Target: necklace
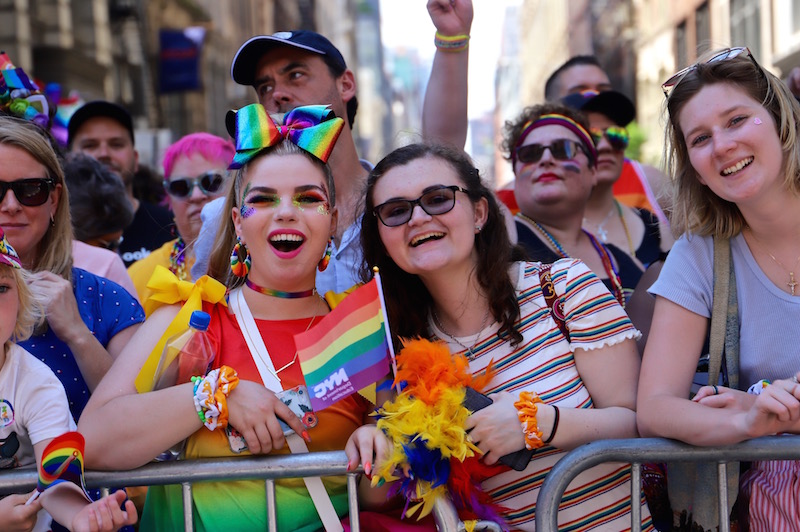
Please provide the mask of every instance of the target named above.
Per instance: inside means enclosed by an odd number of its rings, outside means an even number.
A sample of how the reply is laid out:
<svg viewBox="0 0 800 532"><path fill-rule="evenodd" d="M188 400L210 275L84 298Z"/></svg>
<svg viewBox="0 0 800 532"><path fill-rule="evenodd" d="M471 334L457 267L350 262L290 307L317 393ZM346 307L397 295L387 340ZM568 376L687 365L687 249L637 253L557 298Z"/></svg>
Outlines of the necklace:
<svg viewBox="0 0 800 532"><path fill-rule="evenodd" d="M456 343L469 353L466 358L469 360L473 360L475 356L474 349L478 343L481 335L487 324L490 313L490 309L488 307L479 330L471 347L468 346L463 343L456 337L446 330L436 313L435 309L431 306L431 311L434 323L449 339Z"/></svg>
<svg viewBox="0 0 800 532"><path fill-rule="evenodd" d="M625 218L621 204L614 198L614 202L627 239L629 250L632 257L636 257L636 250L634 246L629 228L627 222Z"/></svg>
<svg viewBox="0 0 800 532"><path fill-rule="evenodd" d="M559 242L542 226L537 222L521 213L517 213L516 216L527 222L541 234L546 239L562 258L568 258L569 256Z"/></svg>
<svg viewBox="0 0 800 532"><path fill-rule="evenodd" d="M181 280L187 280L187 274L185 266L185 243L182 237L178 237L172 247L169 258L170 263L169 270Z"/></svg>
<svg viewBox="0 0 800 532"><path fill-rule="evenodd" d="M604 219L600 223L596 224L592 222L585 217L583 219L583 223L587 224L591 223L593 225L597 228L596 234L604 243L608 241L608 232L605 228L605 225L614 213L615 209L612 207L608 212Z"/></svg>
<svg viewBox="0 0 800 532"><path fill-rule="evenodd" d="M286 364L280 368L274 370L274 374L277 378L277 374L292 366L297 360L299 351L296 350L294 356L291 361ZM306 333L310 328L314 322L316 317L316 313L310 320L308 325L305 330Z"/></svg>
<svg viewBox="0 0 800 532"><path fill-rule="evenodd" d="M750 234L761 246L770 258L784 270L789 274L789 280L786 284L789 288L791 296L796 296L796 289L799 283L795 279L795 275L794 271L800 262L800 255L795 261L791 269L788 268L771 253L766 248L762 242L755 236L754 232L750 228Z"/></svg>
<svg viewBox="0 0 800 532"><path fill-rule="evenodd" d="M254 283L249 278L244 282L248 287L257 292L269 296L288 299L303 298L313 296L316 292L316 287L309 290L294 292L288 292L262 287Z"/></svg>

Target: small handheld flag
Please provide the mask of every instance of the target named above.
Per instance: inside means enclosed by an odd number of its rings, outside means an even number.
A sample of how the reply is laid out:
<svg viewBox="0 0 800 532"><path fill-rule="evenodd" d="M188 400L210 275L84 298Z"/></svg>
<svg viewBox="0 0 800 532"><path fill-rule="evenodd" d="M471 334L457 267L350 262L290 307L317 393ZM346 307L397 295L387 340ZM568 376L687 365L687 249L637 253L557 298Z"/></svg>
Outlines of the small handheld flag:
<svg viewBox="0 0 800 532"><path fill-rule="evenodd" d="M36 491L25 504L30 504L42 493L46 490L63 483L76 486L89 502L91 501L85 487L83 454L85 445L84 437L78 432L72 431L55 438L48 444L43 453L39 470L39 476Z"/></svg>
<svg viewBox="0 0 800 532"><path fill-rule="evenodd" d="M389 373L389 361L390 347L379 287L375 278L350 294L311 330L294 336L301 368L305 378L313 408L318 411L355 392L376 382Z"/></svg>

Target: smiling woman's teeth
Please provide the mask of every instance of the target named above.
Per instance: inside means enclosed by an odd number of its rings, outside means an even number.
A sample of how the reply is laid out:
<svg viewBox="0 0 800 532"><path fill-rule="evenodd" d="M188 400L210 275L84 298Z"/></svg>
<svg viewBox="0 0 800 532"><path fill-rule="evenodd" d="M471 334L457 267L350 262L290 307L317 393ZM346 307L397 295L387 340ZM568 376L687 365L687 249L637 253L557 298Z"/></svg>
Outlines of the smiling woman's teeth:
<svg viewBox="0 0 800 532"><path fill-rule="evenodd" d="M412 247L414 247L428 240L443 238L444 234L439 232L435 233L427 233L423 235L420 235L414 238L410 243Z"/></svg>
<svg viewBox="0 0 800 532"><path fill-rule="evenodd" d="M723 170L722 173L724 175L729 175L742 169L752 163L754 159L752 156L748 158L743 160L730 167Z"/></svg>

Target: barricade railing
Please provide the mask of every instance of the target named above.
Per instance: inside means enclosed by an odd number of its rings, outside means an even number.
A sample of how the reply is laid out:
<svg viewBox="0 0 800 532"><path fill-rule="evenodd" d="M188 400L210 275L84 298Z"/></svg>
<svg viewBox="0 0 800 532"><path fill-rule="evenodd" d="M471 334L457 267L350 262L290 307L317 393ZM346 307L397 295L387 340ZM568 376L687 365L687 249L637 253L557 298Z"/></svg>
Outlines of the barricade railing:
<svg viewBox="0 0 800 532"><path fill-rule="evenodd" d="M263 479L265 483L268 531L277 532L275 481L279 479L324 476L347 476L347 483L350 527L353 532L360 532L357 489L357 480L362 471L360 467L355 470L347 471L348 459L343 451L329 451L276 456L254 456L176 461L153 463L128 471L86 471L85 480L88 489L101 489L105 496L110 486L133 486L182 485L184 530L190 532L194 531L192 497L192 484L196 482L253 479ZM36 487L38 475L34 468L21 468L0 472L0 495L30 492ZM439 532L464 532L464 523L460 521L452 503L441 499L434 507L433 512ZM475 527L476 531L500 532L500 528L495 523L481 521Z"/></svg>
<svg viewBox="0 0 800 532"><path fill-rule="evenodd" d="M558 530L558 508L567 486L583 471L605 462L619 462L632 464L631 485L631 501L639 501L641 496L641 464L656 462L708 462L717 464L718 478L717 487L719 495L719 531L729 532L730 527L728 511L726 463L742 461L795 460L800 458L800 436L771 436L754 439L734 445L718 447L697 447L672 440L657 438L648 438L596 441L574 449L561 458L551 470L544 481L538 495L535 519L537 532L549 532ZM631 502L631 530L641 530L641 505Z"/></svg>

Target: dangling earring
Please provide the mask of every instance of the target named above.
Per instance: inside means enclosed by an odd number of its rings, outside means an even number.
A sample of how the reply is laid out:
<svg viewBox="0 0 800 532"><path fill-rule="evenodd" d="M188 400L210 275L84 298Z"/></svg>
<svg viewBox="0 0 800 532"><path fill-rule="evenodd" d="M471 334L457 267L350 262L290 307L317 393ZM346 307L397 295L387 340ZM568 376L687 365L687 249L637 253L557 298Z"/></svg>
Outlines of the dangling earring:
<svg viewBox="0 0 800 532"><path fill-rule="evenodd" d="M251 256L245 244L240 237L237 237L237 241L233 248L231 255L230 262L231 271L235 276L244 278L248 275L251 265ZM242 254L244 254L244 260L241 259Z"/></svg>
<svg viewBox="0 0 800 532"><path fill-rule="evenodd" d="M54 227L55 225L54 215L51 211L50 216L50 223L51 227Z"/></svg>
<svg viewBox="0 0 800 532"><path fill-rule="evenodd" d="M325 271L329 264L332 252L333 240L333 236L329 240L322 258L318 264L318 270L321 272Z"/></svg>

